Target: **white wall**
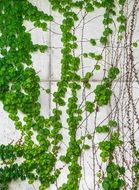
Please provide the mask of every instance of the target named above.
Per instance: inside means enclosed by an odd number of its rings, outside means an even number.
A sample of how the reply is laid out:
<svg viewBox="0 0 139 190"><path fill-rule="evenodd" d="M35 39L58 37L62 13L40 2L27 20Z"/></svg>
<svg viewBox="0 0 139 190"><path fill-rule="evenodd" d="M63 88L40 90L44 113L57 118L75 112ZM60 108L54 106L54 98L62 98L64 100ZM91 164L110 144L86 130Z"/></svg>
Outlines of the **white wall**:
<svg viewBox="0 0 139 190"><path fill-rule="evenodd" d="M40 29L32 29L33 25L28 22L24 22L27 30L31 29L32 39L34 43L48 44L50 48L45 54L37 53L32 54L33 65L41 79L41 86L44 88L51 88L54 92L56 89L56 83L60 78L60 61L61 55L60 53L62 45L60 39L61 32L59 27L56 23L60 24L62 20L61 16L57 13L52 13L55 19L55 24L53 21L50 27L52 32L44 32ZM83 38L84 43L83 44L84 52L94 51L101 52L103 48L99 42L96 47L93 47L86 41L92 38L100 39L99 38L103 30L102 19L103 10L99 10L94 13L89 14L85 17L84 22L86 22L83 35L84 39ZM15 143L20 138L20 134L14 129L14 125L8 117L7 113L3 111L2 104L0 104L0 143L7 144L13 141L13 139ZM91 150L84 152L80 161L83 167L83 175L82 179L80 183L80 190L88 190L86 189L94 190L93 185L93 171L92 148ZM93 77L91 82L92 86L91 90L94 89L97 84L99 84L103 76L104 70L105 68L106 72L112 60L112 56L116 56L116 47L113 47L113 51L110 46L105 52L104 58L106 59L102 62L102 69L96 73ZM94 126L100 123L104 120L106 120L104 123L106 123L107 117L111 110L111 106L114 107L115 102L114 97L110 105L100 109L96 120L93 114L87 121L87 128L90 133L93 133ZM40 100L42 107L42 114L47 117L49 116L51 108L55 106L52 101L52 96L47 94L42 90L40 96ZM22 182L18 181L10 184L10 190L38 190L38 181L34 185L28 185L27 182ZM51 11L50 6L47 0L30 0L30 2L37 6L41 10L45 11L49 14ZM84 59L83 65L83 69L81 68L79 72L82 73L82 71L91 71L95 62L88 59ZM77 25L76 34L78 37L79 44L79 48L76 52L76 56L80 55L81 40L83 23L82 21L78 27L78 21ZM62 132L64 135L64 142L61 146L61 153L65 151L65 144L68 144L68 136L67 131L63 129ZM67 167L62 172L57 184L61 185L66 179ZM138 84L134 83L134 98L139 98L139 89ZM134 36L135 42L139 37L139 18ZM115 96L119 97L120 82L114 87ZM86 124L84 122L78 132L79 137L83 132L84 133L86 128ZM135 51L135 62L138 63L139 57L139 47ZM62 119L65 127L67 125L65 119L65 109L63 108L63 115ZM103 137L99 135L95 137L96 145ZM79 104L82 100L82 91L80 91L79 98ZM54 184L48 189L51 190L57 190ZM93 95L89 95L87 99L91 100L93 99ZM96 157L100 161L97 161L101 164L98 151ZM124 63L123 62L122 54L120 58L120 64ZM80 21L84 13L83 11L80 15ZM106 68L104 66L104 62L107 62L108 63ZM117 155L119 160L119 163L121 160L120 155ZM130 163L130 158L128 154L127 158ZM91 91L86 90L86 95ZM139 68L139 64L137 64L135 68ZM100 189L96 185L96 190ZM98 169L96 165L96 173ZM87 142L91 145L92 147L91 142ZM125 104L127 99L125 97ZM127 150L129 147L127 144ZM130 190L130 187L126 188ZM122 102L122 99L119 100ZM121 123L124 121L120 121ZM113 45L116 46L116 44Z"/></svg>

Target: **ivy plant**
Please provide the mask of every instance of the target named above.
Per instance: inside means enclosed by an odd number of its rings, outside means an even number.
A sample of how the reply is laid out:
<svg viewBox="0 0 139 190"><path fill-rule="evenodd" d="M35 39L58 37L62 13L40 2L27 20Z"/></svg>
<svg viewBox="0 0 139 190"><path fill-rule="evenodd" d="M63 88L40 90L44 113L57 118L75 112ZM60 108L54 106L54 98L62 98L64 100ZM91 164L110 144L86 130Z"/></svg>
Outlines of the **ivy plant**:
<svg viewBox="0 0 139 190"><path fill-rule="evenodd" d="M45 118L41 113L41 106L39 99L41 89L40 82L40 78L33 67L32 53L39 51L45 54L49 48L47 44L43 45L33 43L30 34L24 25L24 21L31 21L35 28L39 28L46 32L48 31L48 24L54 21L53 16L39 10L27 0L1 0L0 3L0 89L0 100L3 105L3 109L7 112L9 117L14 123L15 128L21 134L21 138L16 144L0 145L0 160L3 165L0 169L0 190L8 190L11 182L19 179L23 181L27 180L29 184L33 184L37 179L40 183L39 190L47 190L51 185L56 183L62 169L56 167L57 161L60 161L68 167L67 181L56 188L59 190L80 190L80 180L82 176L82 168L79 161L83 151L88 151L92 147L84 141L87 139L92 141L93 135L88 133L80 138L77 135L77 131L83 121L83 116L84 112L89 116L96 113L97 109L108 105L113 94L112 85L120 72L117 66L111 65L108 69L100 84L97 85L93 91L90 81L95 72L99 71L104 58L102 54L94 51L94 47L100 44L104 47L109 46L109 40L113 32L112 25L115 16L118 23L118 36L121 40L126 28L126 18L123 10L126 0L99 0L101 1L81 0L77 1L71 0L48 0L51 6L53 11L57 11L62 17L62 22L60 25L61 34L60 38L62 43L61 56L60 62L61 66L60 80L57 83L57 90L52 94L55 105L49 118ZM103 190L121 190L125 185L123 178L125 172L125 168L116 163L113 155L116 148L122 145L118 131L117 122L110 119L107 125L100 125L95 128L99 136L100 133L107 134L109 138L100 142L98 146L102 162L107 162L106 173L101 182ZM79 45L77 36L74 30L79 18L77 11L85 11L86 14L91 14L98 9L104 9L104 14L102 23L104 27L102 34L99 39L92 38L88 40L93 51L87 52L82 52L81 57L75 55L75 52ZM62 121L62 107L66 106L66 117L69 142L65 154L59 156L63 136L61 130L64 127ZM79 103L78 93L83 87L84 91L88 89L94 94L94 99L86 100L83 108ZM81 76L79 72L81 65L82 58L89 59L95 62L93 70L85 73ZM138 165L136 164L133 169L138 178ZM117 2L120 9L117 16L116 8ZM23 113L23 122L19 116L19 112ZM45 89L46 93L51 94L51 89ZM66 102L66 95L69 91L71 93ZM18 164L18 158L23 158L22 162ZM137 47L137 42L133 42L133 47Z"/></svg>

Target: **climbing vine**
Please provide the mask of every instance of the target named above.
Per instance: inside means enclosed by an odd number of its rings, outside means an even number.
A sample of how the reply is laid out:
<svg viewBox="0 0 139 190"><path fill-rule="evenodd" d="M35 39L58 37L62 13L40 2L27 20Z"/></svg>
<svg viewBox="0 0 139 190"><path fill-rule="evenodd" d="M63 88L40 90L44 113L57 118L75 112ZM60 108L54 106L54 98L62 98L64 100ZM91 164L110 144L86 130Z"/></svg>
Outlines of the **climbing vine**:
<svg viewBox="0 0 139 190"><path fill-rule="evenodd" d="M21 137L18 141L7 144L0 144L0 190L9 190L11 182L19 180L26 181L31 185L39 180L39 185L38 190L45 190L55 184L57 190L81 190L81 180L85 179L86 189L97 190L101 189L108 190L137 190L139 187L139 154L136 142L135 135L137 130L134 124L139 124L139 119L135 103L133 97L134 94L132 85L135 79L138 85L139 81L134 61L134 49L138 47L138 41L133 39L138 7L139 5L138 1L134 0L131 9L131 15L128 11L129 2L126 0L83 0L76 1L70 0L49 0L45 5L50 4L52 13L48 14L40 10L27 0L0 0L0 7L0 100L3 106L3 110L7 112L9 117L14 124L16 130L20 133ZM31 21L35 28L39 28L45 32L50 32L58 35L60 39L62 46L60 50L61 55L60 60L60 79L57 83L57 89L53 93L50 88L45 89L41 87L41 80L33 65L32 54L39 51L43 54L48 53L51 49L48 44L42 45L33 43L31 33L26 29L24 21ZM85 19L89 14L91 16L98 11L103 13L101 22L96 24L103 26L102 32L99 38L95 38L92 33L90 39L84 38ZM52 96L54 106L51 110L51 114L47 117L41 114L41 104L39 101L40 94L43 89L48 96ZM89 165L92 171L92 179L93 185L91 188L87 185L84 168L84 164L81 163L81 158L92 150L92 165ZM97 124L97 118L102 109L110 108L109 114L101 123ZM63 129L67 132L68 136L66 140L66 151L61 153L63 143L65 135L62 131ZM61 33L56 33L49 28L50 23L58 25ZM59 185L58 180L65 168L67 169L66 178ZM117 97L113 86L119 81L121 91ZM56 22L53 12L58 14L63 20L60 24ZM99 74L102 71L101 80L95 84L95 75ZM81 41L75 30L83 24L81 28ZM91 69L85 70L85 64L91 60ZM132 161L128 163L127 158L126 159L129 149ZM83 43L89 43L90 49L83 48ZM126 170L130 171L131 176L127 177ZM117 156L117 152L121 154L121 161ZM65 114L66 124L63 121L63 114ZM126 116L126 125L122 121ZM100 46L102 51L95 50ZM80 101L79 93L83 93ZM91 130L87 129L91 122ZM127 133L129 138L127 143L126 141ZM122 48L124 48L124 56L122 53ZM57 166L59 161L61 167ZM79 49L80 53L76 54ZM135 122L131 122L132 118ZM87 155L84 159L88 159Z"/></svg>

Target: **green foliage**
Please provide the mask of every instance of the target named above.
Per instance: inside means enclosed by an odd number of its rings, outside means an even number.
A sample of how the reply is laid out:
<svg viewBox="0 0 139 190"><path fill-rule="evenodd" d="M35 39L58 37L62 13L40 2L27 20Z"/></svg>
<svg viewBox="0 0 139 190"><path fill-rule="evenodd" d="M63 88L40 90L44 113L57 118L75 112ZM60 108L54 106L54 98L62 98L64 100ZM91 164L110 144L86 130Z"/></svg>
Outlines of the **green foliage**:
<svg viewBox="0 0 139 190"><path fill-rule="evenodd" d="M103 126L99 126L96 128L96 132L101 133L106 133L110 134L110 136L109 140L106 140L99 142L99 148L101 151L100 156L103 162L108 162L108 164L106 168L106 175L101 182L101 179L100 182L101 183L104 190L119 190L125 186L125 182L122 177L125 173L125 168L118 165L113 162L113 154L116 148L122 144L122 142L118 133L117 132L113 132L113 128L117 127L117 122L113 120L109 120L108 124ZM100 177L99 175L98 177Z"/></svg>
<svg viewBox="0 0 139 190"><path fill-rule="evenodd" d="M95 69L98 70L100 70L101 66L100 68L100 65L95 65Z"/></svg>
<svg viewBox="0 0 139 190"><path fill-rule="evenodd" d="M2 34L0 45L1 53L4 56L0 58L0 87L1 91L0 100L2 101L4 108L9 114L10 119L14 121L16 129L20 131L23 136L24 142L20 141L13 145L0 145L0 159L3 163L4 167L0 168L0 182L2 190L8 189L8 183L14 180L20 179L23 180L28 179L28 183L32 183L36 180L39 179L41 183L45 186L45 188L50 186L50 184L55 182L58 176L53 170L56 160L55 152L49 152L48 150L50 146L50 130L47 128L48 124L45 118L39 114L41 106L38 100L40 93L40 87L39 85L40 79L34 69L29 65L32 65L31 53L39 50L39 51L43 53L49 49L47 45L32 44L31 35L25 31L27 30L23 25L24 20L28 20L32 21L35 27L42 28L45 32L47 29L47 23L53 20L52 16L46 14L39 10L26 0L21 1L5 0L0 2L0 8L4 9L4 13L0 15L0 30ZM61 137L58 133L61 128L61 125L59 121L59 113L55 112L53 118L52 127L58 125L59 129L54 132L52 138L57 138L54 147L61 141ZM20 110L24 115L24 126L18 116ZM19 165L15 163L19 157L22 157L24 161ZM34 130L36 134L37 145L32 139ZM5 46L9 47L8 52L5 48Z"/></svg>
<svg viewBox="0 0 139 190"><path fill-rule="evenodd" d="M86 150L90 149L90 146L86 144L84 144L83 147L84 150Z"/></svg>
<svg viewBox="0 0 139 190"><path fill-rule="evenodd" d="M91 3L87 3L86 8L85 6L85 10L88 12L90 12L94 11L94 8L92 4Z"/></svg>
<svg viewBox="0 0 139 190"><path fill-rule="evenodd" d="M113 132L113 128L116 128L117 126L117 122L114 120L109 120L108 124L107 125L97 126L96 128L96 132L99 133L106 133L110 134L110 136L109 140L107 140L99 142L99 149L101 150L101 154L100 155L102 159L102 161L106 162L109 159L107 158L111 158L112 160L113 156L112 155L116 147L122 144L122 142L119 137L119 134L117 132Z"/></svg>
<svg viewBox="0 0 139 190"><path fill-rule="evenodd" d="M49 94L50 94L51 90L50 92L50 89L46 89L46 93Z"/></svg>
<svg viewBox="0 0 139 190"><path fill-rule="evenodd" d="M108 126L104 125L102 126L97 126L96 128L96 132L99 133L108 133L110 130Z"/></svg>
<svg viewBox="0 0 139 190"><path fill-rule="evenodd" d="M108 125L111 127L117 127L117 122L113 120L109 120Z"/></svg>
<svg viewBox="0 0 139 190"><path fill-rule="evenodd" d="M87 55L89 54L85 53L82 55L86 58L89 56Z"/></svg>
<svg viewBox="0 0 139 190"><path fill-rule="evenodd" d="M133 146L133 153L135 161L132 167L132 171L133 171L135 176L134 180L134 184L133 185L132 190L138 190L139 184L139 160L138 162L139 158L139 152L136 147L134 143Z"/></svg>
<svg viewBox="0 0 139 190"><path fill-rule="evenodd" d="M133 47L136 47L134 48L138 47L138 43L137 42L134 42L132 43Z"/></svg>
<svg viewBox="0 0 139 190"><path fill-rule="evenodd" d="M93 73L89 72L87 72L83 78L82 77L81 82L83 82L83 83L86 88L90 88L91 86L89 82L90 78L92 77Z"/></svg>
<svg viewBox="0 0 139 190"><path fill-rule="evenodd" d="M1 183L0 186L0 190L8 190L8 184L4 183Z"/></svg>
<svg viewBox="0 0 139 190"><path fill-rule="evenodd" d="M27 32L23 24L25 20L31 21L35 27L41 28L44 32L48 30L48 23L53 21L53 17L40 11L27 0L18 1L16 0L0 0L0 10L2 13L0 16L0 32L2 33L0 43L0 51L1 55L0 62L0 100L3 104L3 108L9 114L9 118L14 122L16 128L22 135L22 139L14 145L0 145L0 161L4 164L0 169L0 190L8 190L8 184L14 180L27 180L30 185L36 180L40 180L40 185L39 190L44 190L50 187L50 185L55 183L60 174L60 169L55 169L56 164L61 143L63 139L61 132L62 127L61 118L62 113L61 106L67 105L67 119L69 139L69 144L67 148L66 154L61 156L60 160L68 165L69 173L67 177L67 182L62 185L59 190L79 190L79 181L82 175L80 166L78 160L83 150L87 150L91 147L83 141L86 139L91 140L93 135L87 134L80 139L77 139L77 130L82 120L82 116L83 110L79 107L78 102L77 94L81 87L81 81L84 88L91 88L90 82L93 72L87 72L83 78L77 73L80 68L80 58L75 56L73 52L78 48L77 38L73 32L76 21L78 21L78 15L74 9L83 9L88 13L92 12L97 8L103 8L105 12L103 22L105 28L100 39L102 45L107 45L110 36L113 32L110 25L113 23L113 16L115 16L115 1L105 0L100 2L96 1L49 0L54 11L58 11L62 16L63 20L60 27L62 33L61 40L63 46L61 50L62 57L61 60L61 78L57 85L57 91L53 93L53 100L56 104L56 108L52 109L52 115L47 119L41 115L41 106L39 102L40 88L40 79L36 72L32 67L32 60L31 53L38 51L45 53L48 49L47 45L32 44L31 34ZM96 86L95 92L95 100L85 102L85 110L90 113L94 112L96 106L100 107L108 104L112 94L111 86L112 82L116 78L119 73L119 68L113 67L109 69L107 77L103 79L101 84ZM101 157L103 161L107 161L112 158L112 154L117 146L121 144L120 138L118 133L112 131L117 125L116 121L110 120L107 126L99 126L95 129L99 133L112 133L110 139L99 143L99 147L101 151ZM117 166L113 163L110 163L107 168L107 177L105 177L102 185L104 189L110 190L113 189L120 189L125 184L118 175L123 175L124 169ZM87 53L83 53L83 57L93 59L96 63L93 70L99 70L100 66L98 62L102 61L103 57L101 54L91 52ZM119 33L124 33L126 19L121 9L119 13L117 20L119 24ZM70 89L71 94L66 103L65 96L68 89ZM23 123L20 119L18 115L19 111L24 114ZM96 39L90 39L91 46L96 46ZM125 0L119 0L119 5L124 6ZM18 158L22 158L23 162L19 164L16 163ZM50 89L46 89L46 93L51 93ZM133 44L134 48L137 45Z"/></svg>
<svg viewBox="0 0 139 190"><path fill-rule="evenodd" d="M94 111L94 103L87 101L86 102L86 106L85 104L86 108L86 111L90 112L88 113L93 113Z"/></svg>
<svg viewBox="0 0 139 190"><path fill-rule="evenodd" d="M109 42L108 41L107 37L103 36L100 38L100 40L101 44L105 45Z"/></svg>
<svg viewBox="0 0 139 190"><path fill-rule="evenodd" d="M94 91L95 95L95 100L99 106L107 105L111 97L112 93L111 88L110 90L111 83L117 76L119 73L119 69L116 67L111 67L108 72L108 78L104 78L101 85L97 85Z"/></svg>
<svg viewBox="0 0 139 190"><path fill-rule="evenodd" d="M119 24L119 33L121 34L125 32L126 30L126 25L127 19L125 15L124 14L124 10L123 12L124 8L124 5L126 1L127 0L119 0L119 4L121 5L121 10L119 12L119 17L118 15L117 20Z"/></svg>
<svg viewBox="0 0 139 190"><path fill-rule="evenodd" d="M95 46L96 44L96 40L94 39L90 39L90 41L91 45Z"/></svg>
<svg viewBox="0 0 139 190"><path fill-rule="evenodd" d="M119 70L117 67L112 67L109 69L108 76L109 78L113 80L116 79L116 78L120 71Z"/></svg>
<svg viewBox="0 0 139 190"><path fill-rule="evenodd" d="M124 5L126 2L126 0L119 0L119 3L120 5Z"/></svg>
<svg viewBox="0 0 139 190"><path fill-rule="evenodd" d="M111 97L112 94L112 90L111 92L110 88L107 87L106 89L106 87L103 83L102 85L98 85L94 91L95 95L96 95L95 98L96 101L99 106L107 105Z"/></svg>
<svg viewBox="0 0 139 190"><path fill-rule="evenodd" d="M119 138L119 134L115 132L113 134L112 132L110 139L105 141L100 142L99 145L99 149L102 151L100 155L102 159L102 161L105 161L103 162L107 161L108 158L112 156L111 155L117 146L121 145L122 143L122 142Z"/></svg>
<svg viewBox="0 0 139 190"><path fill-rule="evenodd" d="M107 175L108 176L104 177L103 183L102 181L102 186L104 190L119 190L125 186L125 181L121 178L122 174L123 176L125 172L125 168L115 164L116 163L112 162L110 163L109 163L106 169L107 173Z"/></svg>

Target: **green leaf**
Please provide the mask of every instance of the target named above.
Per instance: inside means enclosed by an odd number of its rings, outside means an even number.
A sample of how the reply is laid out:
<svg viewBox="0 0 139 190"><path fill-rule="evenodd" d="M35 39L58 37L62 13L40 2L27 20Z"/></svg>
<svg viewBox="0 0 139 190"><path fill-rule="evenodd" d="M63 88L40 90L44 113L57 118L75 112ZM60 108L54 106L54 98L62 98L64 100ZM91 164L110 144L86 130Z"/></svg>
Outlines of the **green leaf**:
<svg viewBox="0 0 139 190"><path fill-rule="evenodd" d="M46 89L46 93L50 94L51 90L50 92L50 89Z"/></svg>
<svg viewBox="0 0 139 190"><path fill-rule="evenodd" d="M88 12L90 12L94 11L94 8L92 4L91 3L87 3L86 8L85 6L85 10Z"/></svg>
<svg viewBox="0 0 139 190"><path fill-rule="evenodd" d="M103 36L100 38L100 43L104 45L105 45L109 42L108 41L107 37Z"/></svg>
<svg viewBox="0 0 139 190"><path fill-rule="evenodd" d="M95 46L96 44L96 40L94 39L90 39L90 41L91 45Z"/></svg>
<svg viewBox="0 0 139 190"><path fill-rule="evenodd" d="M112 120L109 120L108 125L111 127L117 127L117 125L118 125L116 121Z"/></svg>
<svg viewBox="0 0 139 190"><path fill-rule="evenodd" d="M100 68L100 65L95 65L95 69L98 70L100 70L101 66Z"/></svg>
<svg viewBox="0 0 139 190"><path fill-rule="evenodd" d="M138 43L137 42L134 42L132 43L133 47L136 47L134 48L138 47Z"/></svg>
<svg viewBox="0 0 139 190"><path fill-rule="evenodd" d="M94 112L94 103L90 102L91 101L86 101L85 106L85 110L89 112L90 113Z"/></svg>
<svg viewBox="0 0 139 190"><path fill-rule="evenodd" d="M90 146L86 144L84 144L83 147L84 150L89 150L90 148Z"/></svg>
<svg viewBox="0 0 139 190"><path fill-rule="evenodd" d="M105 125L101 126L97 126L96 128L96 132L99 133L108 133L110 131L109 127L108 127Z"/></svg>

